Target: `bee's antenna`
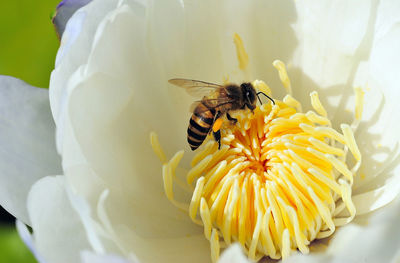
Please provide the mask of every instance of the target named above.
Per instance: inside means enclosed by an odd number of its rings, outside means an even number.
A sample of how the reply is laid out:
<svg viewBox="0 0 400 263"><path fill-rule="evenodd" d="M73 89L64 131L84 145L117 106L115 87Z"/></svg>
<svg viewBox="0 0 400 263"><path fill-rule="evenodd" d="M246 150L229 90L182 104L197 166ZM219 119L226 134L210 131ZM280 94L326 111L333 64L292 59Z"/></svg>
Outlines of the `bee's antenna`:
<svg viewBox="0 0 400 263"><path fill-rule="evenodd" d="M259 96L259 94L261 94L268 98L270 100L271 100L274 105L275 105L275 101L270 97L264 93L263 92L260 92L256 93L256 94L260 103L261 104L262 104L261 100Z"/></svg>

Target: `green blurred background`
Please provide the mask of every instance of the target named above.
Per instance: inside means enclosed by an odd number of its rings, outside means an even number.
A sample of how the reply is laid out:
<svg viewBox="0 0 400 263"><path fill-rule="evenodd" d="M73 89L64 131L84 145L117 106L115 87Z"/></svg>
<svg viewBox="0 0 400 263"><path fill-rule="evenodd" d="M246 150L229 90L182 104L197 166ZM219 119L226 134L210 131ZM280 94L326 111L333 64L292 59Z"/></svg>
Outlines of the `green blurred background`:
<svg viewBox="0 0 400 263"><path fill-rule="evenodd" d="M10 75L21 79L34 86L48 88L50 74L54 66L55 57L59 43L50 18L60 0L41 0L37 1L33 0L0 0L0 75ZM34 258L20 239L15 229L14 219L10 216L2 209L0 209L0 263L36 262Z"/></svg>
<svg viewBox="0 0 400 263"><path fill-rule="evenodd" d="M55 57L59 42L50 18L57 5L62 0L41 0L37 1L33 0L0 0L0 74L7 75L12 75L25 81L32 85L40 87L48 87L50 73L54 66Z"/></svg>

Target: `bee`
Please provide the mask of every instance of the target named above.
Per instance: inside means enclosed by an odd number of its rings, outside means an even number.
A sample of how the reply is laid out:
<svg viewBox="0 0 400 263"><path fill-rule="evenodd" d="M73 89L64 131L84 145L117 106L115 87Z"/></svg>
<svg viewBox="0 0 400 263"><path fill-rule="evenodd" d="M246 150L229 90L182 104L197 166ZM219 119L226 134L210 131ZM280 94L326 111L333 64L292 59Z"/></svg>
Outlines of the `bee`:
<svg viewBox="0 0 400 263"><path fill-rule="evenodd" d="M238 121L228 113L235 110L244 110L246 107L252 111L256 108L257 97L261 104L260 94L265 96L275 104L274 100L262 92L257 92L251 83L246 82L239 85L233 84L220 85L197 80L183 79L170 79L168 83L184 88L190 95L198 97L203 96L201 100L193 103L191 108L192 114L187 131L187 140L192 150L196 150L203 142L209 133L212 131L214 137L218 144L220 150L221 144L221 134L220 130L222 123L222 118L225 113L228 120L235 124Z"/></svg>

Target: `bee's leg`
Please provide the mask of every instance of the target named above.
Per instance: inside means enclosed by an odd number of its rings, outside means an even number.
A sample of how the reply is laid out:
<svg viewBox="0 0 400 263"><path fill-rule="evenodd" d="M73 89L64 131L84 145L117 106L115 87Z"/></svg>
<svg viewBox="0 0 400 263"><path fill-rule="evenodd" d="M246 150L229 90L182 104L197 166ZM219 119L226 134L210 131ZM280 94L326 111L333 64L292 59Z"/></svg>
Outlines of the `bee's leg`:
<svg viewBox="0 0 400 263"><path fill-rule="evenodd" d="M213 130L213 135L215 139L218 143L218 148L220 151L221 145L221 133L219 129L218 131L214 132Z"/></svg>
<svg viewBox="0 0 400 263"><path fill-rule="evenodd" d="M213 135L215 139L218 143L219 147L217 148L220 149L221 145L221 134L220 130L222 123L222 119L220 118L222 114L220 113L222 112L217 112L217 115L216 113L212 129Z"/></svg>
<svg viewBox="0 0 400 263"><path fill-rule="evenodd" d="M228 120L232 122L234 123L232 124L236 124L238 120L237 119L232 117L228 112L226 115Z"/></svg>

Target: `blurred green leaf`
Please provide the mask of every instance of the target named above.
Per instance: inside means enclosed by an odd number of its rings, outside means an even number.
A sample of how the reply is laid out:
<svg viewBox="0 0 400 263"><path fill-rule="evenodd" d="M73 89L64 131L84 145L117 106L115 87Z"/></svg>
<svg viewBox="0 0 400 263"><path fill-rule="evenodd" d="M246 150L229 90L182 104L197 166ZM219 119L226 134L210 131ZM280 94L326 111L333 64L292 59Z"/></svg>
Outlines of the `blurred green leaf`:
<svg viewBox="0 0 400 263"><path fill-rule="evenodd" d="M60 0L43 0L39 1L25 0L15 0L13 1L0 1L0 74L5 75L10 75L21 79L32 85L40 87L48 87L49 80L51 71L54 67L55 56L59 43L50 18Z"/></svg>
<svg viewBox="0 0 400 263"><path fill-rule="evenodd" d="M0 225L0 262L4 262L27 263L32 263L37 262L31 253L22 241L19 236L14 225L10 226L4 225Z"/></svg>

